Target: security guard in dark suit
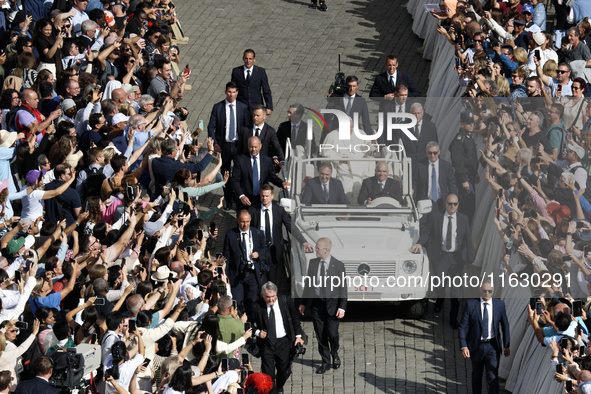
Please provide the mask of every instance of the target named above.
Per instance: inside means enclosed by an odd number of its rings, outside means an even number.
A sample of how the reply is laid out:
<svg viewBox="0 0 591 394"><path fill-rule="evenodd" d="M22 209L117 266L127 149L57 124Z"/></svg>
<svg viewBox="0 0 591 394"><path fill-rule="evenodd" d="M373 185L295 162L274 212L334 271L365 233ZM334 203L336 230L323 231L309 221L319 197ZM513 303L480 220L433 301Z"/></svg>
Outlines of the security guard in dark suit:
<svg viewBox="0 0 591 394"><path fill-rule="evenodd" d="M463 111L460 115L460 130L450 145L451 160L455 171L456 182L458 189L461 213L468 216L470 223L472 223L475 210L475 184L479 182L478 170L477 147L472 135L474 128L474 117L471 111Z"/></svg>

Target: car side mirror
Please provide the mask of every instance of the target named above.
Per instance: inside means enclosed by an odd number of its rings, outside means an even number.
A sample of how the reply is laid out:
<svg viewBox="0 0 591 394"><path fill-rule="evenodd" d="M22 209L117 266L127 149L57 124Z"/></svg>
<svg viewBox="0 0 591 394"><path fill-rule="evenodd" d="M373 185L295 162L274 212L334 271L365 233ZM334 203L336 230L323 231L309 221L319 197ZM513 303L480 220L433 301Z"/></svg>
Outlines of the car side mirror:
<svg viewBox="0 0 591 394"><path fill-rule="evenodd" d="M422 200L418 201L417 208L419 214L423 215L432 212L433 206L433 204L432 200L428 199L426 200Z"/></svg>
<svg viewBox="0 0 591 394"><path fill-rule="evenodd" d="M293 210L293 200L289 198L281 198L280 201L280 206L283 207L288 214L291 214Z"/></svg>

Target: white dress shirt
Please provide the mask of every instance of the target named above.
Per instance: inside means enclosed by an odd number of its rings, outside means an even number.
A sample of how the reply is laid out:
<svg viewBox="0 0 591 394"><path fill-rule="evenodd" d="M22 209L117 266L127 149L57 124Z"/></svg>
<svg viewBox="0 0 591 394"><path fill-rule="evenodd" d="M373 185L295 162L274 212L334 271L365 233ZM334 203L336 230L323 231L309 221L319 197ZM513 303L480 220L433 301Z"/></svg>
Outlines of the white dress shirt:
<svg viewBox="0 0 591 394"><path fill-rule="evenodd" d="M445 211L443 220L442 237L442 251L455 252L456 250L457 228L457 214L451 215L453 219L452 220L452 233L451 240L452 246L450 250L447 250L446 245L447 229L449 217L450 215L446 212Z"/></svg>
<svg viewBox="0 0 591 394"><path fill-rule="evenodd" d="M347 94L346 93L343 97L343 104L345 109L347 108L349 101L350 98L352 100L352 104L350 105L353 105L354 99L356 96L356 94L355 94L351 96Z"/></svg>
<svg viewBox="0 0 591 394"><path fill-rule="evenodd" d="M492 324L493 313L492 309L492 297L489 301L485 301L481 298L480 299L480 306L481 318L485 317L484 316L484 304L485 302L489 305L487 306L488 318L488 337L486 338L482 337L481 339L484 340L489 340L493 338L494 336Z"/></svg>
<svg viewBox="0 0 591 394"><path fill-rule="evenodd" d="M270 231L272 235L273 225L273 219L272 204L270 204L268 208L263 206L261 207L260 214L260 229L264 234L265 232L266 227L265 216L265 210L269 209L268 210L270 225Z"/></svg>
<svg viewBox="0 0 591 394"><path fill-rule="evenodd" d="M247 71L250 71L250 75L251 79L253 75L253 70L254 66L251 66L251 68L248 68L244 67L244 77L246 81L248 75Z"/></svg>
<svg viewBox="0 0 591 394"><path fill-rule="evenodd" d="M260 180L261 160L261 156L259 153L256 157L257 162L257 166L258 178L260 182ZM254 156L250 156L251 164L252 165L254 165Z"/></svg>
<svg viewBox="0 0 591 394"><path fill-rule="evenodd" d="M439 199L441 196L439 181L439 161L438 159L435 163L430 162L429 160L428 171L428 195L430 199L432 196L432 183L431 179L432 179L433 164L435 165L436 176L437 182L437 195Z"/></svg>
<svg viewBox="0 0 591 394"><path fill-rule="evenodd" d="M226 125L226 131L225 135L226 141L230 142L235 141L238 139L238 131L239 133L236 113L236 106L237 102L236 100L232 103L230 103L226 100L225 99L225 103ZM236 138L232 140L230 138L230 104L232 105L232 110L234 114L235 125L236 131L235 129Z"/></svg>
<svg viewBox="0 0 591 394"><path fill-rule="evenodd" d="M275 321L276 335L277 339L283 338L287 335L283 322L282 315L279 306L279 302L278 300L271 306L267 305L266 312L267 310L267 316L269 317L271 309L272 308L273 308L275 316Z"/></svg>
<svg viewBox="0 0 591 394"><path fill-rule="evenodd" d="M397 85L396 86L397 80L397 71L395 71L394 74L391 74L387 73L388 79L388 83L391 83L390 80L391 77L393 77L393 81L395 88Z"/></svg>
<svg viewBox="0 0 591 394"><path fill-rule="evenodd" d="M241 244L244 237L245 241L246 247L246 252L248 261L252 261L251 257L249 256L252 254L253 250L253 241L250 229L248 232L244 232L240 229L240 240ZM245 238L242 234L246 234Z"/></svg>
<svg viewBox="0 0 591 394"><path fill-rule="evenodd" d="M254 125L252 129L252 136L256 136L256 129L259 129L259 139L262 133L263 128L265 124L264 122L259 126Z"/></svg>

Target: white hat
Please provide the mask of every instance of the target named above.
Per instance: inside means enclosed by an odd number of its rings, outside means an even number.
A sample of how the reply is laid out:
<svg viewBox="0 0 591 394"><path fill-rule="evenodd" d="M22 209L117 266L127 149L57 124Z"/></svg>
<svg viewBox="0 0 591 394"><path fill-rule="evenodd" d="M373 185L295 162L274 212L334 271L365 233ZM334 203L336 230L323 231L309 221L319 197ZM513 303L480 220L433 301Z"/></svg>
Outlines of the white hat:
<svg viewBox="0 0 591 394"><path fill-rule="evenodd" d="M16 141L18 133L14 132L10 132L6 130L0 130L0 147L11 147L14 143Z"/></svg>
<svg viewBox="0 0 591 394"><path fill-rule="evenodd" d="M139 90L139 87L136 85L126 84L122 84L121 88L125 91L127 95L128 95Z"/></svg>
<svg viewBox="0 0 591 394"><path fill-rule="evenodd" d="M160 266L155 273L151 275L151 279L158 282L163 282L169 279L169 275L170 277L171 273L173 278L176 278L177 274L169 270L168 266Z"/></svg>
<svg viewBox="0 0 591 394"><path fill-rule="evenodd" d="M114 115L112 119L112 125L115 125L121 122L128 122L129 118L129 117L121 113L118 113Z"/></svg>

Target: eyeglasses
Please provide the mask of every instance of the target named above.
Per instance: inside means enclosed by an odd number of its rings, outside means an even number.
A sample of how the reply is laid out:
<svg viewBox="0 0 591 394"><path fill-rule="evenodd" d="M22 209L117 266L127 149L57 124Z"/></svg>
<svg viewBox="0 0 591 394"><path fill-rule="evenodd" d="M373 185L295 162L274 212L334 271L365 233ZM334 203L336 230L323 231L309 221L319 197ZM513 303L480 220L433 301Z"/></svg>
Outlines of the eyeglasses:
<svg viewBox="0 0 591 394"><path fill-rule="evenodd" d="M10 329L12 330L8 330L8 332L14 333L18 332L18 329Z"/></svg>
<svg viewBox="0 0 591 394"><path fill-rule="evenodd" d="M557 73L563 74L561 73L567 73L571 71L565 70L557 70Z"/></svg>
<svg viewBox="0 0 591 394"><path fill-rule="evenodd" d="M574 90L582 90L582 88L580 87L572 86L571 89Z"/></svg>
<svg viewBox="0 0 591 394"><path fill-rule="evenodd" d="M448 202L447 205L452 206L456 206L460 203L456 202Z"/></svg>
<svg viewBox="0 0 591 394"><path fill-rule="evenodd" d="M72 27L71 26L70 24L62 26L67 29Z"/></svg>
<svg viewBox="0 0 591 394"><path fill-rule="evenodd" d="M439 152L427 152L428 155L437 155L441 152L437 151Z"/></svg>
<svg viewBox="0 0 591 394"><path fill-rule="evenodd" d="M491 290L488 290L482 289L481 292L487 294L492 294L493 292L492 288Z"/></svg>
<svg viewBox="0 0 591 394"><path fill-rule="evenodd" d="M484 42L484 40L474 40L475 43L480 43Z"/></svg>

